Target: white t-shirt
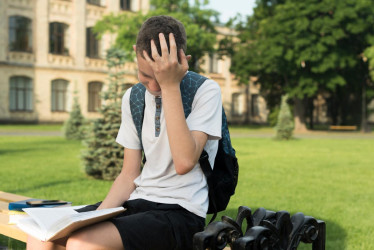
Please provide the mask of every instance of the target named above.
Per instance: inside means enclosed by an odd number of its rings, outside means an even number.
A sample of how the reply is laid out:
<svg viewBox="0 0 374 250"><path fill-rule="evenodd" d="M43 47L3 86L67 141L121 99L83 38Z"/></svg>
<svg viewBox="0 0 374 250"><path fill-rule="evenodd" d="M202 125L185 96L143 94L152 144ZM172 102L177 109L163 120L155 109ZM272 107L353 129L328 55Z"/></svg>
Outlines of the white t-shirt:
<svg viewBox="0 0 374 250"><path fill-rule="evenodd" d="M142 138L143 146L146 157L146 162L140 175L134 181L136 188L130 196L129 200L138 199L143 199L158 203L173 204L177 204L191 212L201 217L205 218L209 203L208 198L208 190L206 180L199 163L189 172L183 175L178 175L175 170L170 149L166 127L166 123L161 103L160 126L159 136L156 132L156 104L155 97L146 90L145 97L145 107L142 134ZM222 111L221 91L218 84L212 80L208 79L201 85L197 91L192 104L192 110L186 121L188 126L191 131L200 131L208 134L208 140L204 148L208 154L211 166L213 166L218 147L218 141L221 137ZM129 101L131 90L130 88L124 95L122 101L122 123L116 141L126 148L133 149L142 149L138 136L131 114Z"/></svg>

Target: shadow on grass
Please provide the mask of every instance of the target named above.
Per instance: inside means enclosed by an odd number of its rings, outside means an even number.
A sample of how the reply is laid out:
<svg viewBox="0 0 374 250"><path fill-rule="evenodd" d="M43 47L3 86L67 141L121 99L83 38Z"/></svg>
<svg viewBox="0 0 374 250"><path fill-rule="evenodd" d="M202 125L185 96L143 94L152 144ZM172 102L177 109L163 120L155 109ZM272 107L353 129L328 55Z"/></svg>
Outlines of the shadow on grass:
<svg viewBox="0 0 374 250"><path fill-rule="evenodd" d="M314 219L323 220L326 224L326 244L325 249L346 249L346 243L347 233L337 222L327 220L323 218L316 218ZM222 216L226 216L230 217L235 220L238 210L236 209L228 209L220 213L219 212L215 221L220 221ZM298 250L312 249L312 244L306 244L301 242L299 245ZM245 231L247 225L245 219L242 226L243 233ZM207 215L206 224L210 221L211 215ZM257 209L251 209L253 214ZM291 211L291 216L294 215ZM267 209L273 211L277 210ZM304 214L307 215L309 214Z"/></svg>
<svg viewBox="0 0 374 250"><path fill-rule="evenodd" d="M22 250L26 249L26 243L10 238L7 237L3 235L0 235L0 249L3 250L9 249L10 250Z"/></svg>
<svg viewBox="0 0 374 250"><path fill-rule="evenodd" d="M35 185L31 187L27 187L20 189L4 190L2 191L13 193L22 193L26 191L30 191L39 189L44 188L56 186L62 184L68 184L74 182L71 180L62 180L60 181L56 181L42 184L38 185Z"/></svg>

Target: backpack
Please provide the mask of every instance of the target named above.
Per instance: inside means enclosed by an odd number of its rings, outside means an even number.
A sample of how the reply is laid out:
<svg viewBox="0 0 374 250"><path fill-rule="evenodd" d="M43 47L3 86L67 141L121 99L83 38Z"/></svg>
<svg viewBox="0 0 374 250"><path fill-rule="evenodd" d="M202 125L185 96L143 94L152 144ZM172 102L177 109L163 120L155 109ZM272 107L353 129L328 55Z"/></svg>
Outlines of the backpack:
<svg viewBox="0 0 374 250"><path fill-rule="evenodd" d="M238 179L238 173L239 169L237 159L235 155L235 151L232 147L227 123L227 119L223 107L222 108L222 133L221 138L218 143L218 149L214 164L213 171L210 165L208 158L208 155L204 149L199 160L200 165L207 180L209 191L209 203L208 214L214 214L210 221L211 222L216 218L217 212L225 210L229 202L231 196L234 194ZM196 73L189 71L182 80L180 85L184 112L186 120L191 111L193 99L199 87L204 83L207 78ZM132 87L130 95L130 108L132 117L141 143L142 127L144 115L145 103L145 93L146 89L143 84L139 83Z"/></svg>

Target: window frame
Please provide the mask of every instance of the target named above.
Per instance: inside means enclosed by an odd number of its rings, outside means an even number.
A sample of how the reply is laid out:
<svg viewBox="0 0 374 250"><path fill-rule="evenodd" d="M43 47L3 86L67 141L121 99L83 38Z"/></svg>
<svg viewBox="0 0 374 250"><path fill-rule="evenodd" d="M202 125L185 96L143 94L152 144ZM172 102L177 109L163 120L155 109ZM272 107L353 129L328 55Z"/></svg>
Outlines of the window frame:
<svg viewBox="0 0 374 250"><path fill-rule="evenodd" d="M9 111L14 112L33 112L33 89L32 78L25 76L13 76L9 78ZM12 100L13 96L16 97L14 101ZM20 99L22 99L21 103ZM19 85L24 85L22 86Z"/></svg>
<svg viewBox="0 0 374 250"><path fill-rule="evenodd" d="M100 59L100 40L96 38L95 34L92 27L87 27L86 30L86 57Z"/></svg>
<svg viewBox="0 0 374 250"><path fill-rule="evenodd" d="M65 40L66 35L68 27L69 26L65 23L59 22L50 22L49 25L49 53L59 55L69 55L68 48L66 47Z"/></svg>
<svg viewBox="0 0 374 250"><path fill-rule="evenodd" d="M64 79L53 79L51 83L51 111L54 112L67 112L67 95L68 91L69 81L68 81ZM62 98L62 100L59 99Z"/></svg>
<svg viewBox="0 0 374 250"><path fill-rule="evenodd" d="M9 51L22 52L27 52L32 53L32 45L33 47L32 40L32 20L28 17L17 15L12 15L14 16L9 16L8 21L8 43Z"/></svg>
<svg viewBox="0 0 374 250"><path fill-rule="evenodd" d="M131 11L131 0L120 0L120 9L123 11Z"/></svg>
<svg viewBox="0 0 374 250"><path fill-rule="evenodd" d="M88 99L87 107L87 111L90 112L98 112L98 111L101 107L101 96L102 89L104 84L102 82L98 81L92 81L88 83L88 96L87 101Z"/></svg>

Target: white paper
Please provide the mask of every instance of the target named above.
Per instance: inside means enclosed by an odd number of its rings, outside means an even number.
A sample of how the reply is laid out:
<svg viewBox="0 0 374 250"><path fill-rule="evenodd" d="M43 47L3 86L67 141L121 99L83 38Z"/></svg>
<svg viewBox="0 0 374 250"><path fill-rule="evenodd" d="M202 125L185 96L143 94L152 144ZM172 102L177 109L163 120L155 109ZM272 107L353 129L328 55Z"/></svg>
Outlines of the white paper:
<svg viewBox="0 0 374 250"><path fill-rule="evenodd" d="M33 218L43 231L47 231L51 229L54 225L55 224L62 219L65 218L70 215L77 214L79 213L76 211L71 207L66 207L62 208L30 208L22 209Z"/></svg>

